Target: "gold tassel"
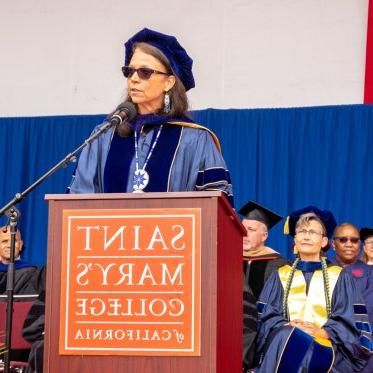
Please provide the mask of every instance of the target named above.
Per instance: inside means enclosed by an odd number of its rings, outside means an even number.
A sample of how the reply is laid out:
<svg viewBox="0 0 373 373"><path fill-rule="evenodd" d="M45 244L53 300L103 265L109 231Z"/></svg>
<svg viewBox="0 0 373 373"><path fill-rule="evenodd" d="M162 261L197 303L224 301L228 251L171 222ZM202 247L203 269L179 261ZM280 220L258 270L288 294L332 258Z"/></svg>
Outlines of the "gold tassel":
<svg viewBox="0 0 373 373"><path fill-rule="evenodd" d="M289 235L290 231L289 233L289 216L288 216L285 221L283 231L284 234Z"/></svg>

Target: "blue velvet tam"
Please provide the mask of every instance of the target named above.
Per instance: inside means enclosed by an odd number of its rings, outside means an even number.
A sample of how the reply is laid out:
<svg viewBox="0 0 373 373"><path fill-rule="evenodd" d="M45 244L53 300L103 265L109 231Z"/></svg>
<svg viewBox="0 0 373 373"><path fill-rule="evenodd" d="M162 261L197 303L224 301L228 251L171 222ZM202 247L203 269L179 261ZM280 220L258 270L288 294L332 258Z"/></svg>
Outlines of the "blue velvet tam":
<svg viewBox="0 0 373 373"><path fill-rule="evenodd" d="M179 43L175 37L157 32L146 28L144 28L129 39L125 44L125 65L128 66L133 54L133 47L135 43L139 43L141 42L146 43L158 49L166 56L175 75L180 79L184 86L186 91L196 86L195 85L192 69L193 60L188 55L184 48Z"/></svg>
<svg viewBox="0 0 373 373"><path fill-rule="evenodd" d="M362 241L363 239L363 241L369 237L373 237L373 228L365 227L360 230L360 237Z"/></svg>
<svg viewBox="0 0 373 373"><path fill-rule="evenodd" d="M332 212L327 210L321 210L314 206L307 206L307 207L297 210L291 213L288 217L285 223L284 230L284 234L290 234L293 238L295 235L295 226L301 215L308 213L313 213L318 216L323 223L327 233L327 237L330 239L333 235L333 233L337 225L337 224Z"/></svg>

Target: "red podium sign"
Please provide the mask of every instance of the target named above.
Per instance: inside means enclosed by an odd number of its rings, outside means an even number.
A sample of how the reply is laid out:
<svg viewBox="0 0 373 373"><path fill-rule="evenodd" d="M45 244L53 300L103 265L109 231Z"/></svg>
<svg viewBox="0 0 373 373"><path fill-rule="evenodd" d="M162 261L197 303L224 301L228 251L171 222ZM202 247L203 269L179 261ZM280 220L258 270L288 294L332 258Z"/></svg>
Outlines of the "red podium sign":
<svg viewBox="0 0 373 373"><path fill-rule="evenodd" d="M165 209L127 209L63 210L63 243L61 281L61 307L59 353L67 355L175 355L182 356L187 355L200 356L200 340L201 238L201 212L199 208L169 208Z"/></svg>

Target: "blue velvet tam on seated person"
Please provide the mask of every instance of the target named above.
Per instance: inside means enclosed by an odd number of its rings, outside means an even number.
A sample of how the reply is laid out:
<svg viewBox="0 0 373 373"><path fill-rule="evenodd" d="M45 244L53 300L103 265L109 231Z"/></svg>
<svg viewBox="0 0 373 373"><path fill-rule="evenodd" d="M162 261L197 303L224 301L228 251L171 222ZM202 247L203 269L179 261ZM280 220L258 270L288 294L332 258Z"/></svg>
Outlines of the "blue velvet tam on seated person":
<svg viewBox="0 0 373 373"><path fill-rule="evenodd" d="M371 237L373 236L373 228L365 227L360 230L360 237L363 242L366 238Z"/></svg>
<svg viewBox="0 0 373 373"><path fill-rule="evenodd" d="M165 55L168 60L175 75L180 79L184 86L186 91L196 86L195 85L192 69L193 60L188 55L184 48L182 47L174 36L164 34L150 29L144 28L129 39L125 44L125 65L128 66L132 57L134 51L133 48L135 44L141 42L146 43L160 50Z"/></svg>
<svg viewBox="0 0 373 373"><path fill-rule="evenodd" d="M331 239L334 231L337 225L337 224L332 212L327 210L321 210L314 206L307 206L307 207L297 210L291 213L288 217L285 224L284 231L285 234L290 234L293 238L295 235L295 228L298 221L301 215L308 213L313 213L318 216L323 223L327 233L327 238Z"/></svg>

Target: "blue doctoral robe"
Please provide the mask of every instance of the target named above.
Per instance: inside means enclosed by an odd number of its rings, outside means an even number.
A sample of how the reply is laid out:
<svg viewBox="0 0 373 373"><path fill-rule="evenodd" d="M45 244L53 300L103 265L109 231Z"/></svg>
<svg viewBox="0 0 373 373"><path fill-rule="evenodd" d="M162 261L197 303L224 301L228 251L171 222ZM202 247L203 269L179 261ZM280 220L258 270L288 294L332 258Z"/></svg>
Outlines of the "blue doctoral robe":
<svg viewBox="0 0 373 373"><path fill-rule="evenodd" d="M373 323L373 266L370 266L360 260L356 260L356 262L352 264L344 266L344 270L350 273L354 277L363 298L367 307L369 318L371 323ZM330 259L331 263L342 266L336 257L331 257Z"/></svg>
<svg viewBox="0 0 373 373"><path fill-rule="evenodd" d="M372 325L373 321L373 266L369 266L364 262L360 260L356 260L356 262L352 264L344 266L345 271L349 272L354 277L366 305L370 322ZM373 372L373 356L371 356L367 365L361 373L369 373ZM330 258L330 261L335 264L342 266L338 260L336 256Z"/></svg>
<svg viewBox="0 0 373 373"><path fill-rule="evenodd" d="M161 179L153 189L145 189L145 191L168 191L172 192L208 190L220 190L224 192L229 200L233 203L232 187L229 174L224 159L215 144L212 136L207 130L169 124L167 119L152 115L138 116L132 126L139 133L138 140L138 154L139 168L143 166L161 124L165 127L150 158L146 169L151 180ZM133 177L136 167L133 134L123 139L118 139L114 129L111 129L83 149L69 189L71 193L133 192ZM118 169L123 175L124 185L120 187L113 185L111 178L118 178ZM113 155L112 143L116 145L117 153ZM116 168L114 159L119 159L121 164ZM191 122L185 118L179 118L178 121ZM167 130L172 136L162 139L165 133L168 137ZM174 153L169 153L169 147L174 147ZM169 129L170 126L177 128L178 133L174 130ZM172 140L172 144L167 144L168 139ZM100 125L93 130L97 131Z"/></svg>
<svg viewBox="0 0 373 373"><path fill-rule="evenodd" d="M256 372L275 372L297 373L301 372L318 373L322 371L316 366L325 358L331 358L318 352L320 346L313 343L313 338L299 329L286 324L290 321L284 318L282 311L282 306L284 290L277 270L269 278L263 290L257 303L260 323L257 344L257 351L260 356L261 364L256 368ZM358 372L365 366L369 355L372 351L371 329L365 306L357 289L355 281L347 271L342 270L338 278L332 295L331 308L331 316L322 327L330 337L335 355L335 359L330 371L335 373L348 372ZM308 292L311 279L315 270L320 268L316 262L305 262L299 261L297 268L301 270L305 278ZM310 263L316 263L313 267Z"/></svg>

